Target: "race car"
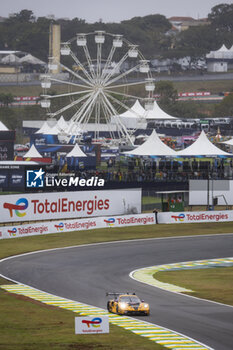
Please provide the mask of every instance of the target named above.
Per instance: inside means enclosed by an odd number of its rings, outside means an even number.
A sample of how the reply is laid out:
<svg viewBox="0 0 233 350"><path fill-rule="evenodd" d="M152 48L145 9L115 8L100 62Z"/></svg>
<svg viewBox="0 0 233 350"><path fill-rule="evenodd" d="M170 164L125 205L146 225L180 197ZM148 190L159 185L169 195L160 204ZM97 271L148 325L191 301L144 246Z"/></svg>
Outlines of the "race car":
<svg viewBox="0 0 233 350"><path fill-rule="evenodd" d="M121 315L144 315L149 316L150 312L149 304L144 302L144 301L139 299L135 294L136 293L118 293L113 292L109 293L106 293L106 296L111 296L111 298L107 303L107 308L109 312L115 313Z"/></svg>

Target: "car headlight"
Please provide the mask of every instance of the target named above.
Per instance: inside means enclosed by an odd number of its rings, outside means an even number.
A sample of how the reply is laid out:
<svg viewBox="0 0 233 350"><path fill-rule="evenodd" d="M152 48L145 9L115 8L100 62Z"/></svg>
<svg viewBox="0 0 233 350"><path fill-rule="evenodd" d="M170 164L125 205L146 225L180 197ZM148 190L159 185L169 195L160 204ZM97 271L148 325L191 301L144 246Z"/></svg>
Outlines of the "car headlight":
<svg viewBox="0 0 233 350"><path fill-rule="evenodd" d="M146 303L144 303L144 307L147 308L150 306Z"/></svg>
<svg viewBox="0 0 233 350"><path fill-rule="evenodd" d="M124 302L120 302L119 305L119 306L121 309L125 309L127 306L128 305Z"/></svg>

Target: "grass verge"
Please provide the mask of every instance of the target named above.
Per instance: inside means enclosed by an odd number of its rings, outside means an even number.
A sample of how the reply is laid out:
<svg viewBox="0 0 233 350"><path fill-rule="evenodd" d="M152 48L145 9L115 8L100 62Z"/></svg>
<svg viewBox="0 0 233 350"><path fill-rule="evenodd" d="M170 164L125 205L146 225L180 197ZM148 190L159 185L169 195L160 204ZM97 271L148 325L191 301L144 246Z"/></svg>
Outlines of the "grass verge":
<svg viewBox="0 0 233 350"><path fill-rule="evenodd" d="M193 293L183 293L190 295L200 298L214 301L222 303L229 305L233 305L233 296L232 292L233 288L233 267L219 267L217 268L211 268L192 270L171 271L163 272L158 272L153 276L159 281L175 285L189 289L193 290Z"/></svg>
<svg viewBox="0 0 233 350"><path fill-rule="evenodd" d="M85 350L92 350L96 349L107 350L123 349L130 350L138 349L147 350L161 350L165 348L132 333L122 328L110 324L110 333L101 335L74 335L74 317L79 315L69 311L63 310L55 307L46 305L37 301L22 296L11 294L0 289L0 327L1 331L0 346L0 350L58 350L68 350L72 349ZM8 282L1 279L0 284Z"/></svg>

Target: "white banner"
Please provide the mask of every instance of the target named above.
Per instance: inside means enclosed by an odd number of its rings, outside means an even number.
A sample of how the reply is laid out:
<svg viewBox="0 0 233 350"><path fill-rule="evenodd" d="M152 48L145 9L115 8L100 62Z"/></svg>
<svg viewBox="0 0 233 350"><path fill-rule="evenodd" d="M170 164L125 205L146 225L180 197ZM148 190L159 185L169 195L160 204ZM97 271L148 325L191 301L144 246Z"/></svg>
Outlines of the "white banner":
<svg viewBox="0 0 233 350"><path fill-rule="evenodd" d="M109 333L109 320L108 316L101 316L97 315L99 316L83 317L75 317L75 334L100 334Z"/></svg>
<svg viewBox="0 0 233 350"><path fill-rule="evenodd" d="M90 217L108 215L120 215L132 212L137 213L141 213L141 189L126 189L122 190L103 190L99 191L65 192L40 193L0 196L0 223L13 222L17 222L49 220L82 217Z"/></svg>
<svg viewBox="0 0 233 350"><path fill-rule="evenodd" d="M158 213L158 223L161 224L178 223L176 224L186 223L190 223L211 222L222 222L233 221L233 211L227 210L225 211L212 211L190 212L181 212L183 213L175 212L168 212Z"/></svg>
<svg viewBox="0 0 233 350"><path fill-rule="evenodd" d="M155 224L155 214L151 213L153 214L145 214L133 215L119 216L110 218L103 218L103 220L105 223L107 227L116 227L129 226L142 225Z"/></svg>
<svg viewBox="0 0 233 350"><path fill-rule="evenodd" d="M233 180L189 180L189 205L212 205L215 198L217 199L219 205L233 205Z"/></svg>
<svg viewBox="0 0 233 350"><path fill-rule="evenodd" d="M122 216L110 217L84 218L86 219L74 219L64 220L36 223L21 225L4 226L0 227L0 239L12 238L47 234L63 232L67 232L111 227L117 227L139 225L146 225L155 224L155 216L152 212L151 214L135 214Z"/></svg>

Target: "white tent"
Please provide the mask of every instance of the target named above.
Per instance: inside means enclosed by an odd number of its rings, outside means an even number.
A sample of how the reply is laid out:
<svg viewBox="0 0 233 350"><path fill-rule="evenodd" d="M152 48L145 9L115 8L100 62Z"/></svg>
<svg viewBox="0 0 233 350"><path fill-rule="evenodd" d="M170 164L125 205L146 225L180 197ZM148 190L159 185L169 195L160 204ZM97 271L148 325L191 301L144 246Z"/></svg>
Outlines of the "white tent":
<svg viewBox="0 0 233 350"><path fill-rule="evenodd" d="M216 50L216 52L228 52L229 51L225 45L223 44L220 49Z"/></svg>
<svg viewBox="0 0 233 350"><path fill-rule="evenodd" d="M120 117L131 118L139 118L143 117L145 113L145 109L142 106L138 100L136 100L136 101L132 107L128 110L120 115Z"/></svg>
<svg viewBox="0 0 233 350"><path fill-rule="evenodd" d="M165 120L178 119L178 118L171 116L162 110L159 106L155 100L154 102L153 109L146 111L145 116L147 120Z"/></svg>
<svg viewBox="0 0 233 350"><path fill-rule="evenodd" d="M65 156L68 157L87 157L87 155L82 151L78 145L79 144L75 144L74 148Z"/></svg>
<svg viewBox="0 0 233 350"><path fill-rule="evenodd" d="M130 109L123 113L117 116L112 116L111 119L111 123L116 124L120 121L124 124L126 128L131 129L146 129L147 125L147 123L145 119L145 110L137 99L135 103L134 103L134 104Z"/></svg>
<svg viewBox="0 0 233 350"><path fill-rule="evenodd" d="M67 129L68 125L69 124L65 121L63 116L61 116L56 125L58 128L58 129L65 130Z"/></svg>
<svg viewBox="0 0 233 350"><path fill-rule="evenodd" d="M0 131L9 131L9 130L0 120Z"/></svg>
<svg viewBox="0 0 233 350"><path fill-rule="evenodd" d="M38 131L35 132L37 133L44 134L48 134L51 132L48 132L52 129L51 128L46 121L45 121L42 126Z"/></svg>
<svg viewBox="0 0 233 350"><path fill-rule="evenodd" d="M46 63L35 57L30 54L25 55L27 56L22 57L19 61L21 63L26 63L24 62L36 65L45 65Z"/></svg>
<svg viewBox="0 0 233 350"><path fill-rule="evenodd" d="M213 144L207 137L204 131L202 131L200 135L196 141L193 144L186 148L182 150L177 152L178 157L179 156L233 156L233 154L231 154L220 149Z"/></svg>
<svg viewBox="0 0 233 350"><path fill-rule="evenodd" d="M8 55L3 58L2 58L1 62L4 63L16 63L20 61L19 57L12 53Z"/></svg>
<svg viewBox="0 0 233 350"><path fill-rule="evenodd" d="M221 144L225 144L229 146L233 146L233 138L227 141L222 141Z"/></svg>
<svg viewBox="0 0 233 350"><path fill-rule="evenodd" d="M42 158L42 155L39 153L34 145L35 144L33 144L26 154L22 157L25 158Z"/></svg>
<svg viewBox="0 0 233 350"><path fill-rule="evenodd" d="M50 129L49 129L44 132L43 133L43 134L52 135L57 135L61 132L58 128L57 125L52 126L54 127L50 127Z"/></svg>
<svg viewBox="0 0 233 350"><path fill-rule="evenodd" d="M223 59L232 59L233 57L233 52L232 47L229 49L223 44L218 50L214 51L210 51L206 56L206 58Z"/></svg>
<svg viewBox="0 0 233 350"><path fill-rule="evenodd" d="M127 155L156 156L176 156L177 152L172 149L164 143L161 140L157 134L155 130L153 130L153 131L147 140L141 145L132 151L125 152L123 153Z"/></svg>

